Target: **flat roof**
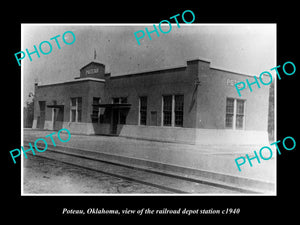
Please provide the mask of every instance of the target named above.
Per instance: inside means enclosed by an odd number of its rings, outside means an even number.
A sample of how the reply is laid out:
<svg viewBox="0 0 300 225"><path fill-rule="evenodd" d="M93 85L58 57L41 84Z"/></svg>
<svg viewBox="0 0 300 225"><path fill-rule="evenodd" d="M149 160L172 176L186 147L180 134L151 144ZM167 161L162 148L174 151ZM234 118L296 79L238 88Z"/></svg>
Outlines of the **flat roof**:
<svg viewBox="0 0 300 225"><path fill-rule="evenodd" d="M88 81L92 81L104 83L105 81L105 79L101 79L97 78L88 77L86 78L81 78L70 81L59 82L57 83L46 84L38 85L39 87L46 86L57 85L69 83L81 82Z"/></svg>
<svg viewBox="0 0 300 225"><path fill-rule="evenodd" d="M118 78L130 76L135 76L148 74L153 73L157 73L162 71L177 70L183 69L187 67L186 65L184 66L179 66L173 67L175 66L169 67L165 67L160 69L150 70L139 71L126 74L120 74L111 76L111 78Z"/></svg>
<svg viewBox="0 0 300 225"><path fill-rule="evenodd" d="M171 66L161 68L152 70L147 70L132 72L125 74L118 74L111 76L110 77L110 78L115 79L126 77L135 76L146 75L144 74L158 73L163 71L178 70L182 70L188 67L186 63L185 65ZM209 63L209 69L217 70L226 72L243 76L247 76L252 77L256 75L252 75L238 72L219 67L211 66L211 62L209 59L205 59L198 57L199 58L195 58L187 60L186 62L200 60L198 61L203 61ZM66 81L62 82L47 84L37 85L41 87L43 86L47 86L63 84L71 83L75 82L92 81L101 82L105 82L105 79L96 78L90 77L83 78L77 77L75 77L75 79L70 81ZM88 64L88 65L92 63L96 63L98 62L92 62ZM104 65L100 63L98 63L98 64Z"/></svg>
<svg viewBox="0 0 300 225"><path fill-rule="evenodd" d="M187 67L187 64L183 65L173 66L164 67L156 69L139 71L126 73L127 74L117 74L110 77L112 78L118 78L130 76L135 76L147 74L160 72L161 71L178 70L183 69ZM217 70L239 75L243 76L247 76L252 77L256 75L251 75L247 73L239 72L230 70L226 68L211 66L211 60L209 59L198 57L196 58L192 58L187 60L186 62L193 61L197 61L197 60L205 62L210 64L209 67L209 69Z"/></svg>

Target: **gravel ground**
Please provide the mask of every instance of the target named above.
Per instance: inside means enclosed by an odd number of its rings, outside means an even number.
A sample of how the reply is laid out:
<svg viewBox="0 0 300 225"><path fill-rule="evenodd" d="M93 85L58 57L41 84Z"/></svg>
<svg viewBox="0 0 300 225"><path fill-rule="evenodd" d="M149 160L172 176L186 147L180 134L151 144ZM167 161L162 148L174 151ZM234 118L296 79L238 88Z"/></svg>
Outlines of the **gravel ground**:
<svg viewBox="0 0 300 225"><path fill-rule="evenodd" d="M115 177L78 167L70 165L36 156L24 159L24 167L23 171L24 179L23 194L36 194L34 193L42 194L83 194L87 193L92 194L102 194L109 193L107 194L134 193L134 194L141 193L168 193L170 192L153 187L141 184Z"/></svg>

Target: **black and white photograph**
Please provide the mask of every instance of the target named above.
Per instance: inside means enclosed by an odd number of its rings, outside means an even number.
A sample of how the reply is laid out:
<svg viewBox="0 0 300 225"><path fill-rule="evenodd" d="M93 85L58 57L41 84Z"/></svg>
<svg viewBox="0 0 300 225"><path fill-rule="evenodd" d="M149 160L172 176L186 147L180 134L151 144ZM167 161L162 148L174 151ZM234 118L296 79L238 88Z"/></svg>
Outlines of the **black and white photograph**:
<svg viewBox="0 0 300 225"><path fill-rule="evenodd" d="M273 3L264 3L197 2L194 6L175 3L156 4L152 2L124 3L113 2L113 8L105 2L62 2L18 3L4 8L8 12L3 14L2 41L2 99L2 160L3 215L3 219L12 223L77 223L88 224L121 223L172 223L173 218L177 223L224 224L249 222L267 224L284 219L292 222L298 214L298 208L295 203L298 193L298 164L297 136L298 132L297 99L299 89L297 84L297 18L296 5L289 2Z"/></svg>
<svg viewBox="0 0 300 225"><path fill-rule="evenodd" d="M168 196L277 196L277 169L276 122L277 110L276 103L277 83L284 73L279 78L274 68L279 65L276 60L277 27L276 23L213 23L207 24L166 21L162 23L128 24L107 23L99 24L43 24L27 23L21 24L21 50L15 56L17 66L21 65L22 89L22 150L11 152L12 162L21 157L21 192L22 196ZM287 61L281 64L287 75L292 75L295 64ZM283 142L286 149L293 149L295 140L287 135ZM191 19L186 11L186 21Z"/></svg>

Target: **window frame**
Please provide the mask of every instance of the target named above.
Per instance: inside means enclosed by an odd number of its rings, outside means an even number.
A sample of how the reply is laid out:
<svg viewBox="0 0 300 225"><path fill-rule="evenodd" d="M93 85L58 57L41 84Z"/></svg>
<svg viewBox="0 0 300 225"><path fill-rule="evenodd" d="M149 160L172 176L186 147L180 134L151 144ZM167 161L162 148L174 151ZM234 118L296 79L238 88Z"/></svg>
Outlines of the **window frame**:
<svg viewBox="0 0 300 225"><path fill-rule="evenodd" d="M172 111L173 103L173 95L163 95L162 98L162 126L168 127L172 127L172 115L173 109ZM169 98L170 102L170 104L166 105L169 107L166 107L165 100L165 98ZM168 118L168 120L165 119ZM166 123L167 122L169 123Z"/></svg>
<svg viewBox="0 0 300 225"><path fill-rule="evenodd" d="M235 99L233 98L227 97L226 100L225 111L226 109L225 116L225 127L229 129L233 129L234 122L235 108ZM228 107L229 109L227 102L228 104L228 100L232 100L233 101L232 104L232 112L230 111L228 111ZM231 119L231 123L230 127L227 123L227 119L229 115Z"/></svg>
<svg viewBox="0 0 300 225"><path fill-rule="evenodd" d="M92 123L101 123L101 118L100 120L101 114L101 110L99 106L94 106L94 104L100 104L102 101L101 97L93 97L92 100ZM102 120L103 122L103 119Z"/></svg>
<svg viewBox="0 0 300 225"><path fill-rule="evenodd" d="M167 95L162 95L162 107L161 122L161 126L166 127L183 127L184 123L184 94L169 94ZM182 103L180 107L181 110L178 110L177 100L178 102L178 97L182 97ZM166 98L169 97L170 103L170 105L165 106L165 98ZM178 115L181 121L182 122L178 123ZM168 118L168 121L166 121L166 118ZM168 122L170 123L165 123Z"/></svg>
<svg viewBox="0 0 300 225"><path fill-rule="evenodd" d="M243 130L245 126L245 100L241 99L236 99L236 118L235 129L239 130ZM239 107L238 102L242 102L243 104L242 103L243 108L243 112L241 114L239 111ZM238 127L237 124L238 126L237 122L238 124L238 117L242 117L242 127Z"/></svg>
<svg viewBox="0 0 300 225"><path fill-rule="evenodd" d="M147 118L148 102L148 97L146 96L139 96L139 119L138 124L144 126L148 125L147 122ZM145 99L145 105L143 108L142 105L142 99ZM142 119L146 119L143 121L142 123Z"/></svg>
<svg viewBox="0 0 300 225"><path fill-rule="evenodd" d="M71 97L70 100L70 120L68 121L73 122L78 122L78 123L82 122L82 97ZM75 119L73 115L73 114L75 110ZM79 98L80 100L80 107L79 104ZM74 101L75 98L75 103ZM73 104L74 103L76 104Z"/></svg>
<svg viewBox="0 0 300 225"><path fill-rule="evenodd" d="M184 111L184 95L174 95L174 126L177 127L183 127ZM177 109L176 108L176 97L179 98L177 97L182 97L182 103L179 107L181 108ZM180 123L181 124L177 124L178 115L179 113Z"/></svg>
<svg viewBox="0 0 300 225"><path fill-rule="evenodd" d="M226 97L225 114L225 127L226 129L239 130L245 130L245 122L246 114L245 116L246 108L246 101L245 99L241 99L229 97ZM228 109L228 103L227 103L229 99L233 100L233 112L229 112ZM228 126L227 124L227 120L228 116L230 116L232 117L231 126ZM242 117L242 126L238 126L238 117ZM239 112L239 105L237 105L241 102L242 102L243 112Z"/></svg>

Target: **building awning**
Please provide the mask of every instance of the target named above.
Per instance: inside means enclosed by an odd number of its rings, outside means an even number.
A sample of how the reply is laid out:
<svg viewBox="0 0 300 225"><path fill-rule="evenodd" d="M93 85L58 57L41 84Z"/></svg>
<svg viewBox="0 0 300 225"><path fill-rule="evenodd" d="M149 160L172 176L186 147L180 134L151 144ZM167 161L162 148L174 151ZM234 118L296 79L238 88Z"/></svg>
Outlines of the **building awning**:
<svg viewBox="0 0 300 225"><path fill-rule="evenodd" d="M52 104L54 105L47 105L48 108L62 108L65 106L63 105L58 105L54 104L56 105Z"/></svg>
<svg viewBox="0 0 300 225"><path fill-rule="evenodd" d="M94 106L98 107L97 106L101 108L116 109L130 109L131 105L132 104L124 103L114 103L110 104L93 104L93 106Z"/></svg>

